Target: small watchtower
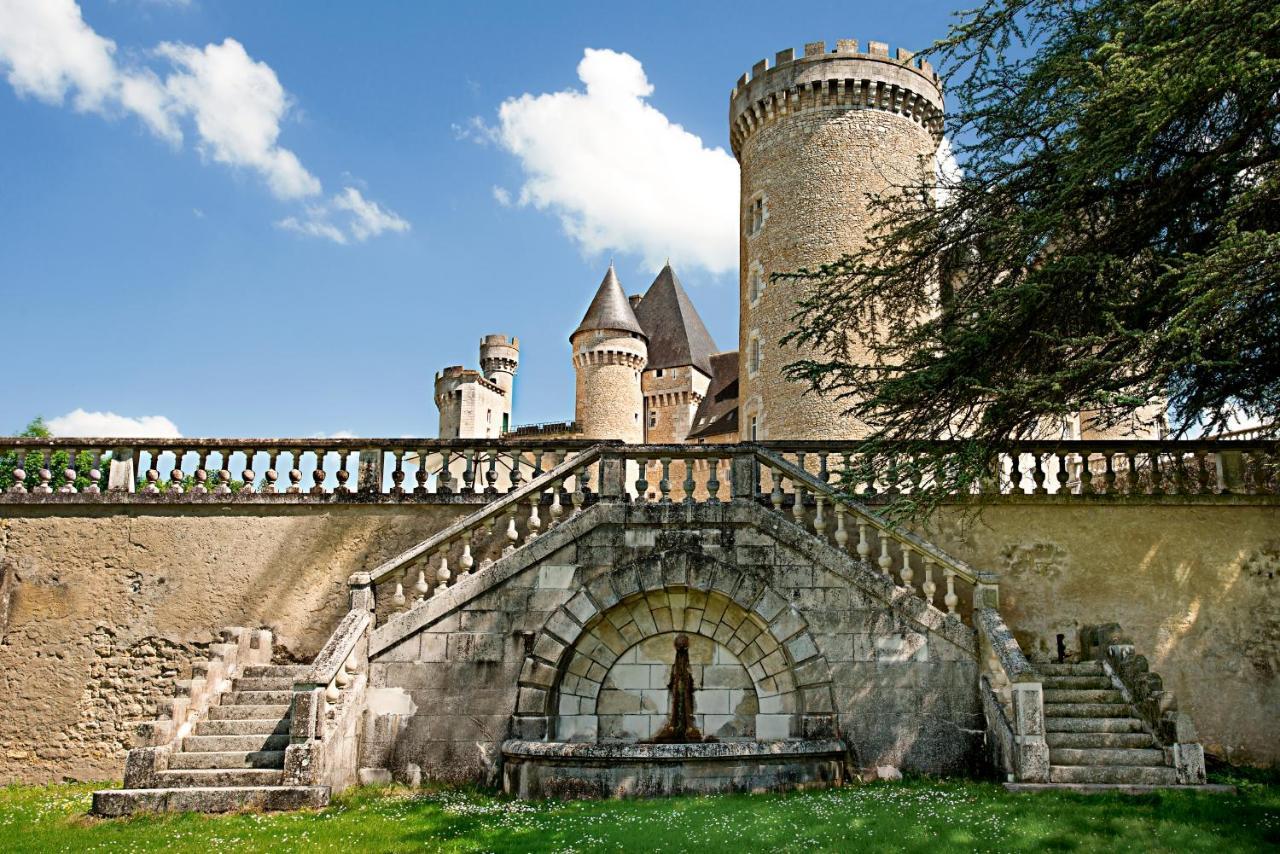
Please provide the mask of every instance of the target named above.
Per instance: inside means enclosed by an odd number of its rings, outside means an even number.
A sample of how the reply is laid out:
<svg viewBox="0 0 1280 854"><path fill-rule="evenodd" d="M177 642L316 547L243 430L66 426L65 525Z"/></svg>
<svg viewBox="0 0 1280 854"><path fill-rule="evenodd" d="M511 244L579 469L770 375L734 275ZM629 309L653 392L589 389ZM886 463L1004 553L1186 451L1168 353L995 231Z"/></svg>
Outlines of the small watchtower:
<svg viewBox="0 0 1280 854"><path fill-rule="evenodd" d="M644 442L643 401L641 374L648 360L647 338L617 278L614 268L611 264L582 321L570 337L576 378L575 419L584 439L617 439L636 444Z"/></svg>

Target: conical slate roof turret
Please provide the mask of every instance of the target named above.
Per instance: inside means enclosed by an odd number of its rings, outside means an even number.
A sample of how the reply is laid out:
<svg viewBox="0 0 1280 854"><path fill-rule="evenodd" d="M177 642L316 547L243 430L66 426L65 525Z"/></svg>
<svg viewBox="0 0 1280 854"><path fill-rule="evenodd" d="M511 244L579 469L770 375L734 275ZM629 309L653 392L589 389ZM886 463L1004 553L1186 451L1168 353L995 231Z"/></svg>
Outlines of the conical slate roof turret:
<svg viewBox="0 0 1280 854"><path fill-rule="evenodd" d="M613 265L611 264L583 319L571 337L576 336L579 332L610 329L628 331L643 335L645 331L637 319L635 313L616 276Z"/></svg>
<svg viewBox="0 0 1280 854"><path fill-rule="evenodd" d="M635 315L648 339L649 353L648 369L656 369L692 365L708 376L713 374L711 357L718 349L689 297L668 263L658 275L640 302Z"/></svg>

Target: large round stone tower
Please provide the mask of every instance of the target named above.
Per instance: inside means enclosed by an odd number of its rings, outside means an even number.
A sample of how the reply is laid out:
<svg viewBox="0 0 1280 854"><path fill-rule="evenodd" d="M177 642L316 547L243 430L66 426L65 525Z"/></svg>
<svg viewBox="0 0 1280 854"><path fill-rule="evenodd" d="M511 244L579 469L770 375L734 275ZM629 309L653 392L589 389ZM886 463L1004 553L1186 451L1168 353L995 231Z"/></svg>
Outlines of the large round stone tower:
<svg viewBox="0 0 1280 854"><path fill-rule="evenodd" d="M822 42L807 44L802 58L789 49L778 53L773 67L764 59L739 80L730 97L730 143L741 167L740 227L740 422L742 439L815 439L856 438L865 432L859 423L839 414L847 404L805 393L804 384L784 381L781 367L804 356L794 346L780 346L795 311L795 290L784 283L770 284L770 274L817 266L863 247L872 234L866 198L918 180L923 169L931 171L942 128L943 99L936 73L901 49L892 58L886 44L871 42L864 53L855 40L840 40L829 54Z"/></svg>
<svg viewBox="0 0 1280 854"><path fill-rule="evenodd" d="M576 376L576 395L575 418L583 439L617 439L636 444L644 442L643 401L641 376L648 359L647 340L611 264L581 323L570 337Z"/></svg>

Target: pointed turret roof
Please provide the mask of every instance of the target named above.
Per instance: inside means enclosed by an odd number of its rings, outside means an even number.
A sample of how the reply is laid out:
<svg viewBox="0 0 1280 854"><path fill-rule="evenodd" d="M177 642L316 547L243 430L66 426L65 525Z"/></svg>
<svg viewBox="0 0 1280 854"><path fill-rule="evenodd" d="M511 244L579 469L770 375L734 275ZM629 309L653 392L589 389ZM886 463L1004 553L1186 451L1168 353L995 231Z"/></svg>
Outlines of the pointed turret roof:
<svg viewBox="0 0 1280 854"><path fill-rule="evenodd" d="M583 331L610 329L628 331L643 335L644 329L637 319L636 315L616 276L612 262L583 319L570 338Z"/></svg>
<svg viewBox="0 0 1280 854"><path fill-rule="evenodd" d="M648 369L656 369L692 365L708 376L712 375L711 355L719 350L668 262L658 275L640 302L635 314L649 342Z"/></svg>

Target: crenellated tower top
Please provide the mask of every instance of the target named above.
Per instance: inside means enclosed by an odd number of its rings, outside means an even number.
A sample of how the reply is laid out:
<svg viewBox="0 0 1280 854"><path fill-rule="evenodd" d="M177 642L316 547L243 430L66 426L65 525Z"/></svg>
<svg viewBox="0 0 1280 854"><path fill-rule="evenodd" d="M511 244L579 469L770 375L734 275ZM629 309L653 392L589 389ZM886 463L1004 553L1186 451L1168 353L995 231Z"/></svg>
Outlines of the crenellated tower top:
<svg viewBox="0 0 1280 854"><path fill-rule="evenodd" d="M759 128L789 114L824 109L860 109L881 110L907 117L926 128L935 139L942 138L944 102L939 78L928 62L899 47L891 57L888 43L870 41L863 52L858 40L840 39L831 53L826 51L825 42L806 43L802 57L791 48L777 52L772 66L767 58L756 63L749 74L742 74L730 95L730 145L738 157L743 142Z"/></svg>

